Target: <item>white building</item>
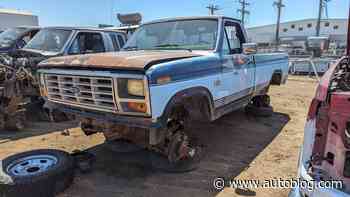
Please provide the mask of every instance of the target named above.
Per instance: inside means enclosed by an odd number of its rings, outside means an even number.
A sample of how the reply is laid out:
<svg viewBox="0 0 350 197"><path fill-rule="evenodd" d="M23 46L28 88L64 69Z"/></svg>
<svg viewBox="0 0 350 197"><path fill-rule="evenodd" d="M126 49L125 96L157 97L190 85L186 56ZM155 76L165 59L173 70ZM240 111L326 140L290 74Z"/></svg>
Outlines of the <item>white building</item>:
<svg viewBox="0 0 350 197"><path fill-rule="evenodd" d="M39 25L38 16L33 15L32 13L14 10L4 9L0 9L0 31L4 31L7 28L19 26L37 26Z"/></svg>
<svg viewBox="0 0 350 197"><path fill-rule="evenodd" d="M295 44L303 42L310 36L316 36L316 31L317 19L307 19L303 20L300 20L281 23L280 34L280 38L282 42L289 43L293 42ZM320 36L325 36L330 38L331 42L335 43L339 46L346 46L348 19L324 19L321 23L321 27ZM275 42L276 25L267 25L263 26L253 27L247 29L249 40L251 42L268 45Z"/></svg>

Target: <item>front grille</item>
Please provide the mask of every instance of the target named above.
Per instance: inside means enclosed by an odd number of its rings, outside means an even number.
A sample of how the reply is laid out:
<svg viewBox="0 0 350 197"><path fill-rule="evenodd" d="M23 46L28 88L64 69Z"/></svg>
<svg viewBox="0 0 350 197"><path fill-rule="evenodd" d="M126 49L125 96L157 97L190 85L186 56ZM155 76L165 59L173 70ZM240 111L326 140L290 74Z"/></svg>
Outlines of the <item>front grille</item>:
<svg viewBox="0 0 350 197"><path fill-rule="evenodd" d="M77 76L68 75L46 74L45 77L45 81L48 94L48 99L60 102L69 103L83 107L90 108L107 111L114 112L118 111L114 96L113 79L106 77L99 77Z"/></svg>

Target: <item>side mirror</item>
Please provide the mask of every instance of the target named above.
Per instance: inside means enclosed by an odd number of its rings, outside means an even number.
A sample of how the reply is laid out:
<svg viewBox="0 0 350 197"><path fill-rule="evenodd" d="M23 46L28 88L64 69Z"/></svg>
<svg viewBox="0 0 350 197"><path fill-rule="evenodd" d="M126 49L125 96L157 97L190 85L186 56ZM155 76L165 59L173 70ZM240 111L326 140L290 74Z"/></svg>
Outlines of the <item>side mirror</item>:
<svg viewBox="0 0 350 197"><path fill-rule="evenodd" d="M243 53L247 55L252 55L257 53L258 51L258 47L256 43L244 43L243 46Z"/></svg>

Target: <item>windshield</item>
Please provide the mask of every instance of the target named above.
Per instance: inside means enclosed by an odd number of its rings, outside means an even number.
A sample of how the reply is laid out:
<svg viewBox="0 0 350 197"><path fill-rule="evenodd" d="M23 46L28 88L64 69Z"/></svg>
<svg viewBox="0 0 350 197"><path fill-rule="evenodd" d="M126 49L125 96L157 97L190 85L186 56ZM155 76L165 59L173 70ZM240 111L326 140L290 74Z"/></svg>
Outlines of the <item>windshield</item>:
<svg viewBox="0 0 350 197"><path fill-rule="evenodd" d="M10 47L26 30L26 28L11 28L1 33L0 34L0 47Z"/></svg>
<svg viewBox="0 0 350 197"><path fill-rule="evenodd" d="M52 29L44 29L40 31L39 31L35 37L23 48L26 49L30 49L46 51L53 52L60 52L67 41L72 32L72 31L68 30Z"/></svg>
<svg viewBox="0 0 350 197"><path fill-rule="evenodd" d="M124 48L124 50L155 50L159 49L170 50L211 50L215 49L216 42L218 33L218 24L217 20L178 20L180 21L163 22L143 25L136 31L127 43Z"/></svg>

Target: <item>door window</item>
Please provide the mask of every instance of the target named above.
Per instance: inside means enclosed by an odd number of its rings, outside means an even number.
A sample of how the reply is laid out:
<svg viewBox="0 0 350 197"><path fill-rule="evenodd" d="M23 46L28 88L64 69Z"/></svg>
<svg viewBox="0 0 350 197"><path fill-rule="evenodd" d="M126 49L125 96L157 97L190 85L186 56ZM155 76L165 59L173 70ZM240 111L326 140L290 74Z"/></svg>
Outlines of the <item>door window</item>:
<svg viewBox="0 0 350 197"><path fill-rule="evenodd" d="M242 53L242 43L244 43L245 42L243 33L242 32L238 24L232 22L229 22L225 23L225 29L226 41L224 41L224 43L223 47L227 47L226 44L228 44L230 54L237 54ZM225 51L225 48L224 49Z"/></svg>
<svg viewBox="0 0 350 197"><path fill-rule="evenodd" d="M20 40L17 41L17 47L19 48L23 48L35 35L38 31L39 30L32 30L34 31L30 31L26 33L26 34L22 36Z"/></svg>
<svg viewBox="0 0 350 197"><path fill-rule="evenodd" d="M102 35L99 33L82 32L78 34L73 43L70 49L69 53L72 54L79 54L94 53L98 53L105 52L105 48Z"/></svg>

